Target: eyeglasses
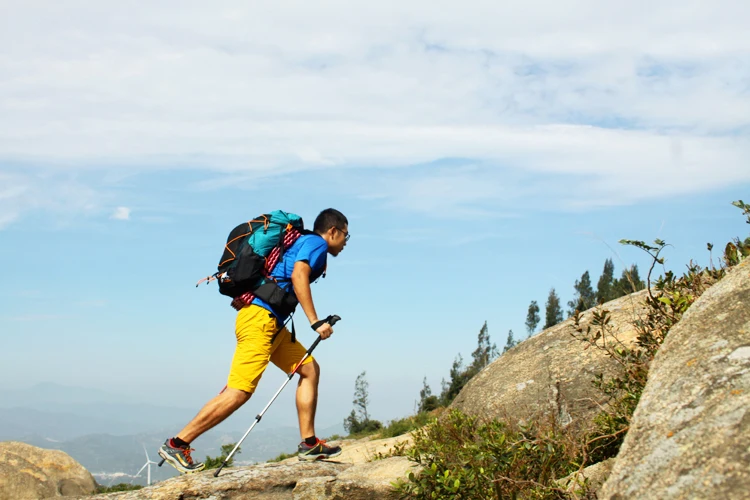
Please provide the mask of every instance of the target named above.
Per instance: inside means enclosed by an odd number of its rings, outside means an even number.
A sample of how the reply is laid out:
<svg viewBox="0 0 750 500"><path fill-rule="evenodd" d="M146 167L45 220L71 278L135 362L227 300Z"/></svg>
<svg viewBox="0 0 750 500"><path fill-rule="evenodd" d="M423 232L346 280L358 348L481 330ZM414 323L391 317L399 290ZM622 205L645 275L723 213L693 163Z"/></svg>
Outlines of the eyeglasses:
<svg viewBox="0 0 750 500"><path fill-rule="evenodd" d="M340 231L345 234L345 242L348 242L351 236L349 232L345 230L338 228L336 228Z"/></svg>

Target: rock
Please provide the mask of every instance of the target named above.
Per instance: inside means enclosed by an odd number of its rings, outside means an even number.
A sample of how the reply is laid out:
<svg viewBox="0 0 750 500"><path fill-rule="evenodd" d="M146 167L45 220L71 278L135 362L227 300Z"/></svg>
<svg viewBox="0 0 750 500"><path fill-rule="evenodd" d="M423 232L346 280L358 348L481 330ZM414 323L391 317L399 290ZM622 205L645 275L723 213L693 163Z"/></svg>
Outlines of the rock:
<svg viewBox="0 0 750 500"><path fill-rule="evenodd" d="M296 500L331 499L373 499L386 500L394 497L392 483L407 476L409 471L418 469L404 457L393 457L371 461L379 455L385 455L398 445L411 442L411 436L404 436L380 440L369 438L342 441L344 451L335 461L315 462L300 462L296 456L280 462L224 469L218 478L213 477L214 470L181 476L135 491L80 498L93 500L98 499L138 500L143 499L176 500L210 499L215 500L243 499Z"/></svg>
<svg viewBox="0 0 750 500"><path fill-rule="evenodd" d="M308 479L320 477L335 479L340 473L352 467L350 464L327 462L303 462L297 461L286 463L272 463L243 467L233 467L224 469L218 478L213 476L215 469L187 475L183 475L134 491L85 497L78 500L116 499L121 500L195 500L199 499L212 500L249 499L278 500L292 500L294 496L293 492L298 482Z"/></svg>
<svg viewBox="0 0 750 500"><path fill-rule="evenodd" d="M559 423L566 426L570 424L587 425L605 404L606 397L591 384L596 374L601 373L612 375L619 366L601 350L591 347L585 349L585 344L571 336L574 331L572 318L543 331L505 353L470 380L450 406L469 414L515 422L521 422L543 416L554 415ZM602 307L611 312L611 322L614 334L624 345L632 345L637 335L632 322L645 311L644 299L648 293L644 290L607 303ZM593 317L593 309L583 313L582 325L587 326ZM614 341L611 335L605 335L604 340L608 342Z"/></svg>
<svg viewBox="0 0 750 500"><path fill-rule="evenodd" d="M342 454L334 459L338 462L353 464L365 463L388 455L398 448L402 449L406 446L410 445L414 442L410 433L392 438L376 439L372 436L354 440L342 440L337 442L342 448ZM284 460L282 463L293 463L298 461L296 456Z"/></svg>
<svg viewBox="0 0 750 500"><path fill-rule="evenodd" d="M403 448L412 444L413 440L411 433L393 438L377 439L371 439L367 438L360 440L342 442L342 453L336 460L351 463L362 463L370 461L379 457L388 455L398 448Z"/></svg>
<svg viewBox="0 0 750 500"><path fill-rule="evenodd" d="M668 499L700 499L704 498L745 499L750 496L750 261L746 261L731 270L727 276L709 289L690 307L678 324L674 326L653 361L648 380L611 474L602 489L600 498L609 499L649 498Z"/></svg>
<svg viewBox="0 0 750 500"><path fill-rule="evenodd" d="M614 465L615 459L611 458L585 468L581 472L576 472L558 481L558 483L566 492L569 498L573 500L586 499L594 499L598 498L597 494L608 477Z"/></svg>
<svg viewBox="0 0 750 500"><path fill-rule="evenodd" d="M410 471L417 472L421 469L404 457L392 457L378 460L378 457L384 457L396 450L414 443L411 433L393 438L377 439L367 437L356 440L344 440L339 443L343 449L342 454L335 460L346 463L353 464L351 468L335 476L313 478L300 481L294 491L294 499L341 499L394 498L391 485L399 479L405 479ZM293 463L299 460L295 457L284 460L282 463Z"/></svg>
<svg viewBox="0 0 750 500"><path fill-rule="evenodd" d="M18 442L0 442L0 500L16 500L37 499L61 496L88 495L96 491L96 483L93 477L86 469L64 452L57 450L48 450Z"/></svg>
<svg viewBox="0 0 750 500"><path fill-rule="evenodd" d="M330 499L339 500L396 499L392 484L399 478L405 478L410 471L415 470L414 464L404 457L394 457L367 463L361 463L353 466L335 477L310 479L306 479L299 482L294 490L294 500L317 500Z"/></svg>
<svg viewBox="0 0 750 500"><path fill-rule="evenodd" d="M213 477L214 470L173 478L136 491L82 497L78 500L97 500L106 499L129 500L153 499L158 500L198 500L262 499L273 500L351 499L373 499L386 500L393 497L392 483L407 476L409 471L418 469L404 457L392 457L379 460L369 461L386 455L395 448L413 442L410 434L394 438L382 439L367 438L342 441L343 453L333 461L303 462L293 457L280 462L224 469L218 478Z"/></svg>

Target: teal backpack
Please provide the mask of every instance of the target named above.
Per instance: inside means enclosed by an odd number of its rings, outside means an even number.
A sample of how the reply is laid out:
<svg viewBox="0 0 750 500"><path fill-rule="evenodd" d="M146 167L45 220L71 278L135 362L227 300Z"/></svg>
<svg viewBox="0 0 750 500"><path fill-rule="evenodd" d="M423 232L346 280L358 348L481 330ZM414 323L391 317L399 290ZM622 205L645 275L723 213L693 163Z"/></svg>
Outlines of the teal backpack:
<svg viewBox="0 0 750 500"><path fill-rule="evenodd" d="M275 264L282 260L285 248L284 240L293 228L301 234L306 233L302 218L298 215L277 210L238 225L230 232L218 265L218 271L211 278L218 280L220 294L235 298L250 291L282 314L291 307L292 312L297 303L289 301L295 297L286 292L273 280L269 280L266 274L267 265L270 264L269 273Z"/></svg>

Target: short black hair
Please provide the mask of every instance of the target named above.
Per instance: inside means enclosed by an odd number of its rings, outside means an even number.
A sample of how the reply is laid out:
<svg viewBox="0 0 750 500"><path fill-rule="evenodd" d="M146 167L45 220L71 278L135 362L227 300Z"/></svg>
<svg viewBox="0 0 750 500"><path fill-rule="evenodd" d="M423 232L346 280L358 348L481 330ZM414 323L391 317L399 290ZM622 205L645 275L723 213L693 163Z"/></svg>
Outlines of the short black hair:
<svg viewBox="0 0 750 500"><path fill-rule="evenodd" d="M344 226L348 226L348 219L339 211L331 207L320 212L315 221L313 229L315 232L322 235L330 229L334 227L338 229L344 229Z"/></svg>

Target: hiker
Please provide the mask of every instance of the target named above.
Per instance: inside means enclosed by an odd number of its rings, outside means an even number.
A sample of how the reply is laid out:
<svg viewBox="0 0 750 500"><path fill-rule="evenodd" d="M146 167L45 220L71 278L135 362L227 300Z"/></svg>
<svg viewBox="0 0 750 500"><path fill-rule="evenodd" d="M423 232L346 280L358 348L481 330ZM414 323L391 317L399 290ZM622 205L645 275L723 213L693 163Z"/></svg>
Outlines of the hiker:
<svg viewBox="0 0 750 500"><path fill-rule="evenodd" d="M235 330L237 343L226 386L220 393L206 404L185 428L164 443L159 450L159 455L183 474L201 471L205 464L193 462L190 443L225 419L249 400L270 360L286 373L291 373L306 353L306 348L301 345L284 325L289 315L281 314L265 302L256 297L248 304L244 295L233 299L232 306L238 309ZM321 212L316 219L311 233L305 232L287 249L281 261L274 268L272 275L287 290L295 295L311 326L320 323L312 297L310 284L324 274L328 253L335 257L342 251L350 237L347 218L340 211L330 208ZM314 422L317 403L320 368L313 356L308 356L298 370L299 378L296 394L296 401L301 441L297 450L300 460L312 460L329 458L341 455L341 447L328 445L315 435ZM323 340L333 335L333 328L326 322L314 329Z"/></svg>

